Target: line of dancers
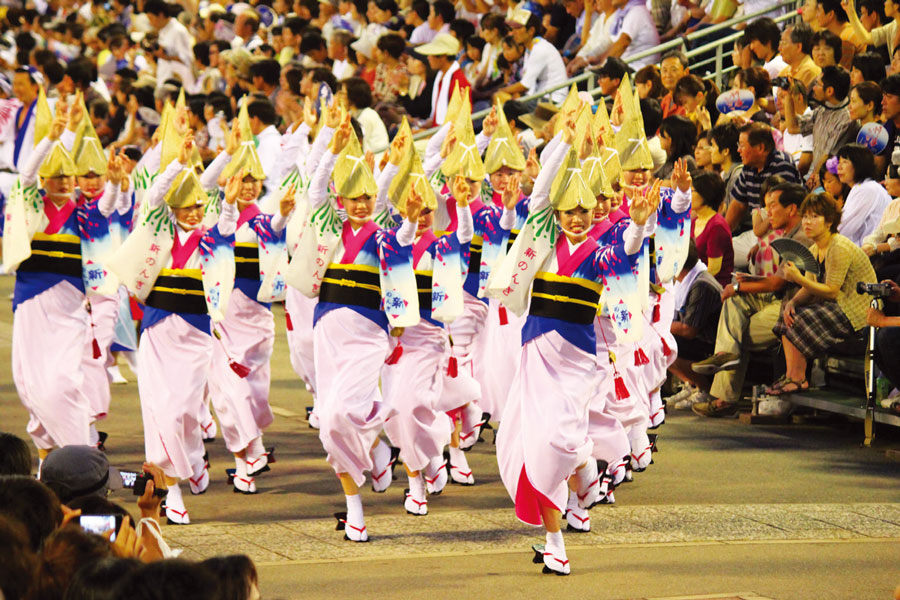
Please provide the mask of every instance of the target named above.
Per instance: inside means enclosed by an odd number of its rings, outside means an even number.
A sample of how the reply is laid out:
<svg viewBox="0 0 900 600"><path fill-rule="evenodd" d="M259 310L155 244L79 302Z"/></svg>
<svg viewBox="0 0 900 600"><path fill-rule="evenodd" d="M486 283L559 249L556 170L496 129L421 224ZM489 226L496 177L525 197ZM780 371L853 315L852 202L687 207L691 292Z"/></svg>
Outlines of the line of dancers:
<svg viewBox="0 0 900 600"><path fill-rule="evenodd" d="M205 492L211 480L203 439L215 436L210 404L235 465L228 478L235 492L256 494L258 477L274 462L273 449L263 445L263 432L274 420L268 401L275 330L271 303L284 301L291 364L315 399L309 415L344 494L345 509L335 515L346 540L368 541L361 489L368 478L374 493L388 489L401 462L408 481L402 502L408 514L422 517L447 484L475 485L465 454L493 422L499 472L521 522L545 528L546 541L533 549L545 573L570 573L562 531L590 531L590 507L615 501L614 489L651 463L654 443L649 433L665 419L659 391L676 350L669 328L675 312L669 287L687 255L691 179L684 164L677 163L668 188L650 178L652 163L636 95L625 77L617 96L612 125L605 107L572 89L554 124L555 135L542 151L524 156L498 104L475 135L468 98L454 89L446 123L429 141L421 159L406 121L379 162L361 150L359 127L338 101L318 111L307 101L301 120L288 126L277 164L261 165L244 103L231 128L226 148L205 168L195 148L182 97L165 108L153 145L135 164L124 153L104 153L79 95L70 105L63 99L36 137L35 149L12 190L4 213L3 264L15 277L12 375L30 418L28 429L42 459L57 446L101 443L96 426L111 409L106 369L119 332L139 321L136 365L147 460L162 467L170 483L164 511L171 524L191 522L180 482L194 495Z"/></svg>

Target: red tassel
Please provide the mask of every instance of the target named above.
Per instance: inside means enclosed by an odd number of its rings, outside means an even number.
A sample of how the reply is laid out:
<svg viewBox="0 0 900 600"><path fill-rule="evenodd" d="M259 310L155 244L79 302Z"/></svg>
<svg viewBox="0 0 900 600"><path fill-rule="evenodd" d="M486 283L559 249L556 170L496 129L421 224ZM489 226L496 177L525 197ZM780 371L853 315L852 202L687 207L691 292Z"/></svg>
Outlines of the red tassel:
<svg viewBox="0 0 900 600"><path fill-rule="evenodd" d="M250 368L244 365L234 361L230 359L229 363L229 367L241 378L246 378L250 374L251 370Z"/></svg>
<svg viewBox="0 0 900 600"><path fill-rule="evenodd" d="M286 329L289 331L293 331L293 326L291 318L289 312L285 312L286 325Z"/></svg>
<svg viewBox="0 0 900 600"><path fill-rule="evenodd" d="M666 342L665 338L661 338L663 348L663 352L664 356L669 357L672 353L672 351Z"/></svg>
<svg viewBox="0 0 900 600"><path fill-rule="evenodd" d="M97 359L101 358L102 354L99 344L95 336L92 340L92 344L93 358Z"/></svg>
<svg viewBox="0 0 900 600"><path fill-rule="evenodd" d="M452 378L456 378L458 374L458 365L456 357L452 356L449 359L447 371L447 375Z"/></svg>
<svg viewBox="0 0 900 600"><path fill-rule="evenodd" d="M630 395L625 385L622 377L617 374L615 378L615 390L617 399L622 400L629 398Z"/></svg>
<svg viewBox="0 0 900 600"><path fill-rule="evenodd" d="M501 304L498 309L498 313L500 325L508 325L508 317L506 307Z"/></svg>
<svg viewBox="0 0 900 600"><path fill-rule="evenodd" d="M403 347L399 342L385 362L385 364L390 365L396 364L400 359L403 353Z"/></svg>
<svg viewBox="0 0 900 600"><path fill-rule="evenodd" d="M635 366L639 366L649 364L649 360L641 347L635 350L634 356L635 362Z"/></svg>
<svg viewBox="0 0 900 600"><path fill-rule="evenodd" d="M660 308L659 304L655 304L653 308L652 317L652 323L656 323L660 321Z"/></svg>

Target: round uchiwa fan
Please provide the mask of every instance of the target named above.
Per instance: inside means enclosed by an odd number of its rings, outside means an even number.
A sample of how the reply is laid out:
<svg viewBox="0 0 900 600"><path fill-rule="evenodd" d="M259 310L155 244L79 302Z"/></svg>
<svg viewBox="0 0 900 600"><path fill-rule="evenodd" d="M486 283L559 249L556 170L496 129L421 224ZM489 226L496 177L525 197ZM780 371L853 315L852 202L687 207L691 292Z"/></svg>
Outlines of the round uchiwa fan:
<svg viewBox="0 0 900 600"><path fill-rule="evenodd" d="M814 275L819 275L819 265L812 254L809 249L799 242L788 238L779 238L771 242L771 246L780 256L783 262L788 261L792 262L801 270Z"/></svg>

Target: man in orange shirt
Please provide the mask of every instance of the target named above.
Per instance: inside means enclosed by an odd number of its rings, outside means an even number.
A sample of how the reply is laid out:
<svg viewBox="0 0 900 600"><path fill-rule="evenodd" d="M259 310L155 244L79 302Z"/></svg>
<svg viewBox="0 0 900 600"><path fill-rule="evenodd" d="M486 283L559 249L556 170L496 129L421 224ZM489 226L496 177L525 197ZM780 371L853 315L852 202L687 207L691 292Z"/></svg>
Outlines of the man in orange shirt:
<svg viewBox="0 0 900 600"><path fill-rule="evenodd" d="M683 76L689 74L688 61L686 56L683 52L676 50L671 50L664 55L660 63L660 74L663 85L667 90L667 94L661 99L661 106L664 119L672 115L680 115L684 116L686 113L683 107L675 103L673 95L674 90L677 83Z"/></svg>

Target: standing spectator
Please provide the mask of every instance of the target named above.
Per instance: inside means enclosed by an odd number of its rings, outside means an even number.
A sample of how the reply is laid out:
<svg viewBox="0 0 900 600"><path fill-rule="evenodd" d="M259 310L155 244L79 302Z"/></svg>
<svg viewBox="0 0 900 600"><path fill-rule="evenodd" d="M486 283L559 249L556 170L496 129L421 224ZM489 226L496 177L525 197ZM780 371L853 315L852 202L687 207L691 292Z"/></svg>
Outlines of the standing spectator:
<svg viewBox="0 0 900 600"><path fill-rule="evenodd" d="M847 96L849 91L849 73L841 67L825 67L821 75L814 83L812 90L813 97L822 104L816 108L807 116L798 116L791 95L786 95L784 104L787 129L790 133L801 133L805 135L813 134L813 151L811 175L807 182L809 189L814 189L818 184L818 172L825 159L848 141L855 139L858 128L850 118L846 108L848 104Z"/></svg>
<svg viewBox="0 0 900 600"><path fill-rule="evenodd" d="M816 15L820 26L838 36L842 42L840 65L849 70L854 55L865 51L866 43L862 41L848 22L848 15L841 6L841 0L817 0Z"/></svg>
<svg viewBox="0 0 900 600"><path fill-rule="evenodd" d="M793 80L789 90L783 90L778 96L776 101L779 112L783 131L782 143L784 151L792 157L801 175L806 175L812 162L813 138L811 134L805 135L801 133L790 133L785 127L784 110L785 96L790 95L793 102L794 109L797 114L806 117L812 115L812 108L808 106L806 86L799 80Z"/></svg>
<svg viewBox="0 0 900 600"><path fill-rule="evenodd" d="M778 53L782 34L774 20L767 17L763 17L748 24L744 31L744 38L749 41L751 50L756 58L763 61L762 67L766 70L772 80L789 66L785 59Z"/></svg>
<svg viewBox="0 0 900 600"><path fill-rule="evenodd" d="M891 199L890 196L881 184L875 181L876 171L873 155L865 146L853 143L842 147L838 152L838 176L841 182L851 188L843 205L840 225L837 231L861 247L864 238L873 233Z"/></svg>
<svg viewBox="0 0 900 600"><path fill-rule="evenodd" d="M812 51L814 33L808 24L802 22L795 25L786 27L780 38L779 51L787 66L778 75L784 77L789 76L801 82L808 89L813 81L821 74L821 68L815 63L810 55Z"/></svg>
<svg viewBox="0 0 900 600"><path fill-rule="evenodd" d="M685 111L683 107L679 105L675 102L674 94L675 88L679 80L689 73L688 60L686 56L683 52L677 50L673 50L668 52L664 55L660 64L660 75L663 87L668 91L660 102L663 113L663 118L673 115L684 115Z"/></svg>
<svg viewBox="0 0 900 600"><path fill-rule="evenodd" d="M828 193L810 194L800 207L804 232L813 243L809 249L819 264L819 272L816 280L804 275L792 262L784 266L785 280L801 286L801 290L782 306L781 315L773 330L776 336L781 338L785 356L786 374L766 390L771 395L790 394L808 389L806 370L808 361L827 351L834 345L851 337L866 325L866 316L869 298L856 292L857 282L875 283L875 273L867 256L853 241L838 233L842 213Z"/></svg>
<svg viewBox="0 0 900 600"><path fill-rule="evenodd" d="M505 46L504 54L510 62L524 57L520 80L509 85L498 92L501 99L505 100L509 97L516 98L522 95L532 95L566 83L565 67L562 58L556 48L540 36L542 29L540 18L535 14L523 8L517 8L508 22L511 32L504 42ZM549 93L551 101L559 105L565 98L567 91L564 86ZM514 49L508 43L510 36L515 43L514 53L507 53L507 49ZM513 54L521 54L514 58Z"/></svg>
<svg viewBox="0 0 900 600"><path fill-rule="evenodd" d="M731 232L724 218L718 213L718 209L724 198L725 188L724 182L716 173L700 172L693 177L693 183L691 211L692 215L691 235L696 245L699 258L707 267L709 273L723 286L730 284L734 265L734 253Z"/></svg>
<svg viewBox="0 0 900 600"><path fill-rule="evenodd" d="M614 15L610 34L613 44L606 56L621 57L628 62L630 56L644 51L659 45L659 35L652 17L644 0L612 0L618 14ZM629 61L634 68L639 68L659 61L659 54L652 54L643 58L633 61Z"/></svg>
<svg viewBox="0 0 900 600"><path fill-rule="evenodd" d="M897 46L898 17L900 17L900 4L892 0L883 0L884 15L893 19L885 25L869 28L865 27L856 13L855 6L855 0L843 0L842 6L857 37L862 43L878 48L886 46L889 56L892 56Z"/></svg>
<svg viewBox="0 0 900 600"><path fill-rule="evenodd" d="M158 31L158 50L155 56L158 62L156 76L158 90L165 80L177 75L185 86L192 87L194 78L192 73L193 55L193 44L190 33L177 19L172 18L172 8L162 0L148 0L144 7L146 13L152 27Z"/></svg>
<svg viewBox="0 0 900 600"><path fill-rule="evenodd" d="M825 29L816 32L813 36L813 44L812 57L816 65L822 69L828 66L835 66L839 64L843 64L842 59L843 57L842 42L839 36ZM848 61L848 65L852 65L852 57Z"/></svg>
<svg viewBox="0 0 900 600"><path fill-rule="evenodd" d="M743 168L732 190L732 200L725 217L732 231L736 232L749 208L755 208L761 205L760 191L763 182L773 175L780 175L790 182L800 183L799 174L791 158L785 153L776 149L771 128L767 125L760 123L751 123L741 128L739 136L738 150L741 156ZM735 256L746 256L749 246L740 249L735 245Z"/></svg>
<svg viewBox="0 0 900 600"><path fill-rule="evenodd" d="M432 109L428 124L435 126L443 125L447 117L447 108L454 87L459 87L461 93L470 94L470 85L456 60L460 47L459 41L450 34L442 33L437 36L430 42L416 48L417 53L427 56L430 67L437 73L432 94Z"/></svg>

